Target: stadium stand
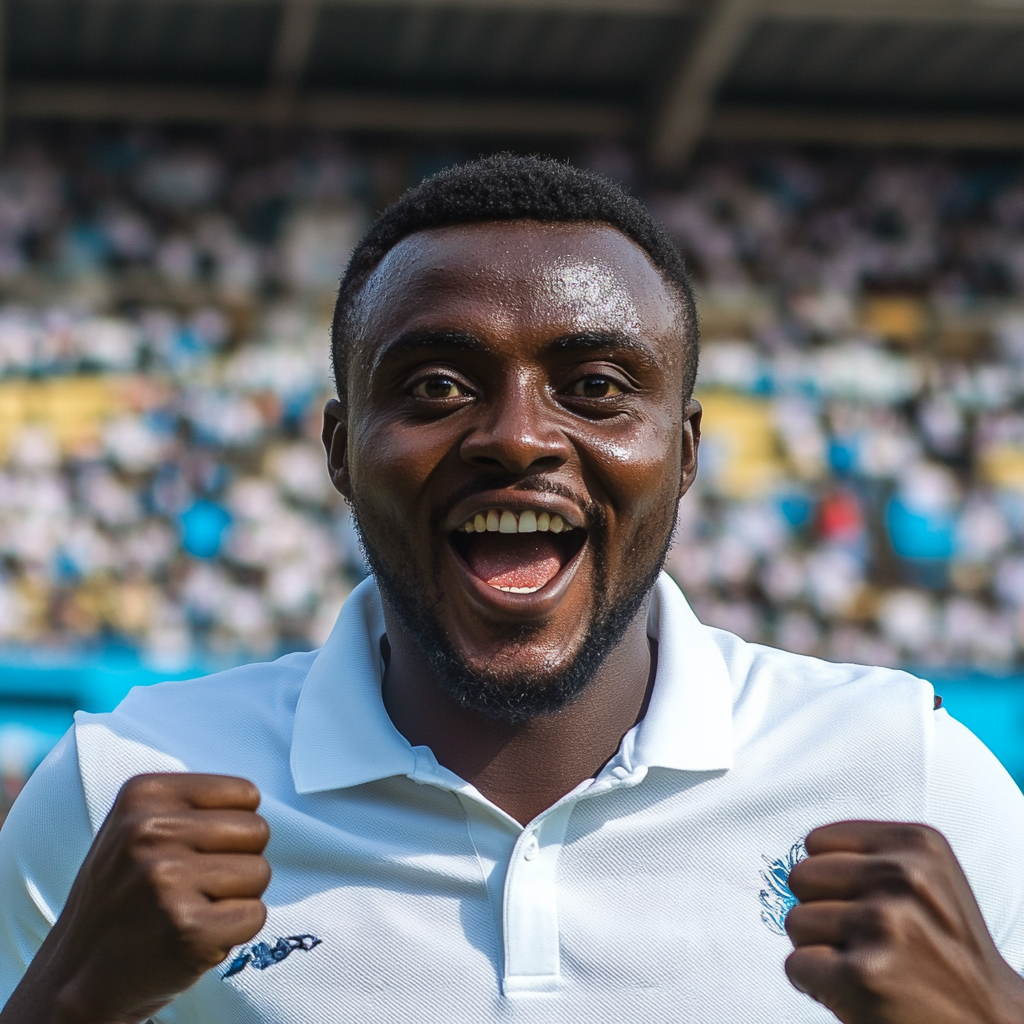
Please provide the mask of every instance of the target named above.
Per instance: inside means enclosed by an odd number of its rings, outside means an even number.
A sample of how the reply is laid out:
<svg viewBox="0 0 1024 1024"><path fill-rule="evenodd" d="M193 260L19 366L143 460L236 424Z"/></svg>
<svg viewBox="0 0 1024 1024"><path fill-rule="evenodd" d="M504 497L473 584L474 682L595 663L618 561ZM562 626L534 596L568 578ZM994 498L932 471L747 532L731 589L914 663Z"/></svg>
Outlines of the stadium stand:
<svg viewBox="0 0 1024 1024"><path fill-rule="evenodd" d="M74 161L34 144L13 152L0 179L4 301L0 309L1 551L5 560L0 631L8 643L56 645L105 639L137 646L170 664L201 651L253 655L320 641L362 564L346 510L328 486L317 441L317 409L328 393L327 318L336 272L369 214L372 161L346 150L230 166L222 147L165 143L116 133L100 136ZM654 190L649 200L686 250L700 284L705 349L699 387L709 418L699 494L682 505L682 543L669 563L707 619L754 638L842 660L1010 666L1022 659L1024 588L1024 180L1015 162L765 151L703 157L683 190Z"/></svg>
<svg viewBox="0 0 1024 1024"><path fill-rule="evenodd" d="M319 644L363 566L347 509L328 486L317 441L319 408L329 392L327 323L333 289L350 248L371 217L412 182L453 160L503 146L553 152L604 171L642 194L684 248L699 287L705 347L698 393L708 412L700 484L679 513L681 538L668 563L704 619L757 640L834 659L1013 674L1024 665L1024 85L1024 6L1008 0L462 0L441 7L419 0L7 0L0 8L0 118L6 142L0 162L0 774L12 794L73 707L114 701L126 683Z"/></svg>

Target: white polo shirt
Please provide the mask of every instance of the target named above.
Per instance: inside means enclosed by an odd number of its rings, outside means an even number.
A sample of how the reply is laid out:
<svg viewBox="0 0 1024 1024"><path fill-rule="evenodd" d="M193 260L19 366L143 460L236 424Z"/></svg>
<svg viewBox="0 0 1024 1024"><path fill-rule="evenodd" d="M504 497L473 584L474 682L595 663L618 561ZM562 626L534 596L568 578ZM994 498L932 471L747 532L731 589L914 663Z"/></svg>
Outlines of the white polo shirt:
<svg viewBox="0 0 1024 1024"><path fill-rule="evenodd" d="M784 883L805 834L817 825L848 817L924 821L943 830L962 861L996 941L1015 969L1024 965L1024 797L979 740L933 705L932 686L905 673L818 661L754 645L698 623L673 581L663 575L652 600L648 632L659 641L658 671L648 713L597 777L582 784L524 828L395 730L380 699L382 616L376 586L367 581L350 597L324 649L196 680L135 689L111 715L78 714L75 727L33 776L0 834L0 999L6 1000L61 909L86 850L125 779L149 771L221 772L249 777L259 786L272 836L267 852L273 868L264 931L158 1015L159 1022L222 1024L422 1021L437 1024L761 1023L833 1021L832 1015L787 984L782 965L791 948L781 924L792 898Z"/></svg>

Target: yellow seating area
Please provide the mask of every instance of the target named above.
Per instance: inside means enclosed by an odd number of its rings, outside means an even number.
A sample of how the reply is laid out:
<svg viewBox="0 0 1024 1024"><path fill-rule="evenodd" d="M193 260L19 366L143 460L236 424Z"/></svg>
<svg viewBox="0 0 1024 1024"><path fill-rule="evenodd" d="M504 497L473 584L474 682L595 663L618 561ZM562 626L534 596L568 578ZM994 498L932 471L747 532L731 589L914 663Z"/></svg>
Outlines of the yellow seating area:
<svg viewBox="0 0 1024 1024"><path fill-rule="evenodd" d="M718 389L698 392L696 396L704 410L704 425L700 451L702 473L717 492L730 499L754 499L764 496L788 476L788 471L781 454L771 406L768 400Z"/></svg>
<svg viewBox="0 0 1024 1024"><path fill-rule="evenodd" d="M153 388L136 378L119 376L71 376L31 380L13 380L0 382L0 458L7 459L14 439L27 427L43 428L51 434L62 454L83 454L98 443L104 423L112 417L147 406L146 398Z"/></svg>

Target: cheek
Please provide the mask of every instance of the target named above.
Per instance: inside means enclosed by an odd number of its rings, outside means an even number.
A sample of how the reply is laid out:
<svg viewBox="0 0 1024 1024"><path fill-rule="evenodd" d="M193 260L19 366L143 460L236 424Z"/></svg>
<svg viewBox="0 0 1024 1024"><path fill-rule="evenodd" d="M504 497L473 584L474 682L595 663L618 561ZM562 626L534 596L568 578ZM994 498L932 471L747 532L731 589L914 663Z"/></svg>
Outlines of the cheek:
<svg viewBox="0 0 1024 1024"><path fill-rule="evenodd" d="M405 531L417 522L415 511L424 491L451 447L451 440L444 431L431 429L421 424L414 428L384 419L366 419L353 431L350 441L350 471L353 490L359 504L394 523L400 523Z"/></svg>
<svg viewBox="0 0 1024 1024"><path fill-rule="evenodd" d="M661 517L672 520L680 484L681 466L681 424L677 418L667 416L635 420L628 428L615 433L605 433L590 440L594 480L591 489L599 501L601 492L608 502L611 528L617 527L627 533L653 525Z"/></svg>

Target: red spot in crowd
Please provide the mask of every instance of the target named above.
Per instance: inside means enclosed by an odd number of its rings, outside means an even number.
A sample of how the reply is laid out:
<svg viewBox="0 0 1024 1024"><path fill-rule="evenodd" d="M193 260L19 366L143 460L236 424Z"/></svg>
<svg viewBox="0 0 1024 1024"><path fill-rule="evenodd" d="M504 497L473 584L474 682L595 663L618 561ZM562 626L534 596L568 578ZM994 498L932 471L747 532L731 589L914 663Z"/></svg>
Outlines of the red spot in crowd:
<svg viewBox="0 0 1024 1024"><path fill-rule="evenodd" d="M847 491L836 491L824 498L819 509L818 523L820 532L824 539L840 543L857 541L863 536L865 529L864 516L859 502L855 495Z"/></svg>

